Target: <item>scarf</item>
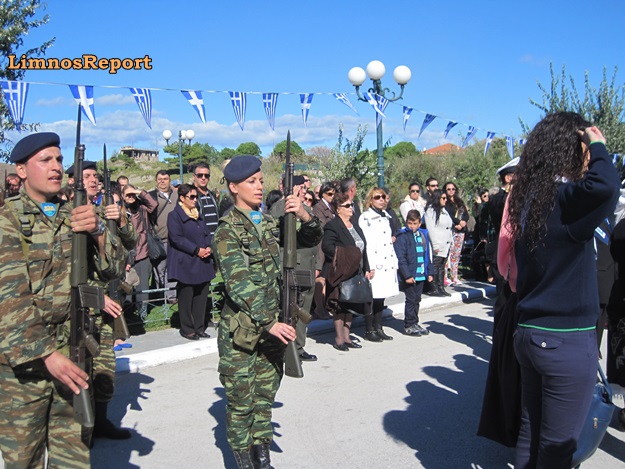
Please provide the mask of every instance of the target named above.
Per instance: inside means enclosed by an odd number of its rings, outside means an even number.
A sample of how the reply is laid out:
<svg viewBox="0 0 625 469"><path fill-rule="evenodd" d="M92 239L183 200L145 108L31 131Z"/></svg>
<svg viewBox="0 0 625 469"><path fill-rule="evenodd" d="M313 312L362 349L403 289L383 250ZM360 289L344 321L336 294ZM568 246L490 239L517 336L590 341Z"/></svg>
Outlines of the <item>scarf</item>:
<svg viewBox="0 0 625 469"><path fill-rule="evenodd" d="M180 200L179 204L185 213L191 218L195 220L199 219L199 215L197 207L193 207L192 209L188 209Z"/></svg>

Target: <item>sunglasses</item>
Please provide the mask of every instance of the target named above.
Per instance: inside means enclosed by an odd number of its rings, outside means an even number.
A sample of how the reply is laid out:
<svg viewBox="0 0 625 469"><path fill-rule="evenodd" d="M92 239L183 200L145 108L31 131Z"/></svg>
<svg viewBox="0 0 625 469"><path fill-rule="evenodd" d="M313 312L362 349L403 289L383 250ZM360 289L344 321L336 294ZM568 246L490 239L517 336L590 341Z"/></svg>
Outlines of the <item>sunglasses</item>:
<svg viewBox="0 0 625 469"><path fill-rule="evenodd" d="M340 205L340 207L347 208L353 208L354 206L354 204L352 203L347 203L349 204L344 204Z"/></svg>
<svg viewBox="0 0 625 469"><path fill-rule="evenodd" d="M441 197L441 200L447 200L447 197Z"/></svg>
<svg viewBox="0 0 625 469"><path fill-rule="evenodd" d="M386 200L386 195L376 194L378 195L373 196L374 201L375 200L379 200L381 199Z"/></svg>
<svg viewBox="0 0 625 469"><path fill-rule="evenodd" d="M313 198L309 197L305 197L305 200L308 201L312 202L313 200Z"/></svg>
<svg viewBox="0 0 625 469"><path fill-rule="evenodd" d="M187 198L192 200L196 200L198 196L196 195L190 195L188 196L187 197Z"/></svg>
<svg viewBox="0 0 625 469"><path fill-rule="evenodd" d="M410 190L410 193L420 193L420 190Z"/></svg>
<svg viewBox="0 0 625 469"><path fill-rule="evenodd" d="M452 187L450 187L446 189L448 190L446 191L456 191L456 188Z"/></svg>
<svg viewBox="0 0 625 469"><path fill-rule="evenodd" d="M335 192L334 194L334 191L327 191L322 195L326 195L331 197L334 196Z"/></svg>
<svg viewBox="0 0 625 469"><path fill-rule="evenodd" d="M198 178L204 179L202 178L210 179L210 174L208 173L199 173L194 175Z"/></svg>
<svg viewBox="0 0 625 469"><path fill-rule="evenodd" d="M310 182L310 179L306 178L304 178L304 182Z"/></svg>

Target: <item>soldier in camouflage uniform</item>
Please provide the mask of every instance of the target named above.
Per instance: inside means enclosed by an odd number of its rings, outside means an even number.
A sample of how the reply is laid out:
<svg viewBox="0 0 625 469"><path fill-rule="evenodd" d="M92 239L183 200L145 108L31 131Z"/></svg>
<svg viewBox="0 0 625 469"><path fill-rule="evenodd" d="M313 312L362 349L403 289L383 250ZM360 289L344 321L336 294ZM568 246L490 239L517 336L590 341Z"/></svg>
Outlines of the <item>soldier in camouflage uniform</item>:
<svg viewBox="0 0 625 469"><path fill-rule="evenodd" d="M102 279L118 278L123 272L122 248L118 238L107 230L92 206L86 205L72 209L56 195L61 190L62 172L62 159L59 136L53 133L30 134L15 145L10 158L24 184L19 195L8 199L6 205L0 209L0 277L2 281L0 288L0 448L7 469L43 467L45 449L48 454L48 468L90 468L87 432L73 419L72 394L88 387L88 375L68 359L69 338L71 247L73 232L89 232L89 265Z"/></svg>
<svg viewBox="0 0 625 469"><path fill-rule="evenodd" d="M259 208L263 198L263 184L260 159L250 156L240 156L232 159L224 171L229 190L235 202L234 208L222 218L214 236L213 248L218 266L225 283L226 297L219 329L218 345L220 358L219 365L220 379L225 388L227 399L227 438L240 468L270 467L269 447L273 438L271 422L271 409L282 377L285 345L296 337L294 328L278 321L280 301L279 277L281 273L280 242L280 228L273 218L260 213ZM322 235L321 223L306 211L298 197L288 196L285 213L294 213L301 223L297 236L299 246L313 246L319 242Z"/></svg>

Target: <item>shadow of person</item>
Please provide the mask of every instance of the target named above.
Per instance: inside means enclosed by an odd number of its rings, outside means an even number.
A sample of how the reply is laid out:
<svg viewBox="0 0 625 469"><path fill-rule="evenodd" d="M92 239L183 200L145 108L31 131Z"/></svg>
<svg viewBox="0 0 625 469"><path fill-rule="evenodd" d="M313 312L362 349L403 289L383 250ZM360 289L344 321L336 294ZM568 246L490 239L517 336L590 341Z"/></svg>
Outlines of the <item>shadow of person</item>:
<svg viewBox="0 0 625 469"><path fill-rule="evenodd" d="M489 321L475 318L464 318L458 315L451 315L448 323L433 321L429 321L425 322L431 333L444 335L446 338L465 345L473 350L474 354L485 361L489 360L492 345L492 341L490 333L484 331L492 330L492 325ZM456 321L457 326L453 325Z"/></svg>
<svg viewBox="0 0 625 469"><path fill-rule="evenodd" d="M383 425L386 432L395 439L403 442L415 451L415 455L421 466L431 469L445 469L451 467L506 467L507 463L513 460L513 450L476 436L477 423L479 418L484 380L486 375L487 363L471 355L456 355L454 359L457 370L440 366L425 367L424 372L432 379L411 382L406 386L408 393L405 399L407 406L405 410L392 410L383 417Z"/></svg>

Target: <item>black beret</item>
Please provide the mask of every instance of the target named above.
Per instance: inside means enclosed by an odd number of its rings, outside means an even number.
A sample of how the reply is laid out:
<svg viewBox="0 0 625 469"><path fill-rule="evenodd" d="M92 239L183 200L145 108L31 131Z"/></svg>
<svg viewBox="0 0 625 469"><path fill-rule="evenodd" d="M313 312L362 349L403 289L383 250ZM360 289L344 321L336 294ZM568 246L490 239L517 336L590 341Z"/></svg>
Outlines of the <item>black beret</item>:
<svg viewBox="0 0 625 469"><path fill-rule="evenodd" d="M295 176L294 174L293 179L293 184L294 186L303 185L305 182L305 178L302 176ZM283 176L282 180L283 186L285 183L285 176Z"/></svg>
<svg viewBox="0 0 625 469"><path fill-rule="evenodd" d="M89 169L93 169L97 170L97 163L93 161L83 160L83 170ZM72 164L65 172L69 177L73 177L74 173L74 164Z"/></svg>
<svg viewBox="0 0 625 469"><path fill-rule="evenodd" d="M229 182L240 182L246 179L250 176L260 171L262 163L260 159L254 156L248 155L234 156L223 171L225 179Z"/></svg>
<svg viewBox="0 0 625 469"><path fill-rule="evenodd" d="M56 133L50 132L42 132L38 133L32 134L21 139L14 147L8 160L13 163L20 163L40 150L49 147L60 147L60 138Z"/></svg>

